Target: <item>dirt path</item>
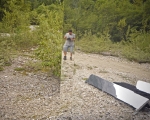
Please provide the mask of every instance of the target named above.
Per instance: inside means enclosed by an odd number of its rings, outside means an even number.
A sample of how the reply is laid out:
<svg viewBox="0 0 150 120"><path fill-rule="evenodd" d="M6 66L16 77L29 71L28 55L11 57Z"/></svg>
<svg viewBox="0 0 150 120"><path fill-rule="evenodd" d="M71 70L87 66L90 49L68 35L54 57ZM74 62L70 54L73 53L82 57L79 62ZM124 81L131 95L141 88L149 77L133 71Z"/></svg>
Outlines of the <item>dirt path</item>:
<svg viewBox="0 0 150 120"><path fill-rule="evenodd" d="M62 60L62 80L60 86L60 93L52 96L53 91L57 91L58 87L56 87L58 84L58 80L50 78L44 75L38 75L29 73L23 77L21 73L14 73L14 68L22 63L27 58L17 58L12 66L8 67L4 72L0 72L0 120L63 120L150 120L150 111L145 110L140 112L136 115L133 115L134 109L120 101L85 83L85 80L92 74L97 75L112 82L126 82L135 85L138 80L142 80L150 83L150 64L140 64L122 59L110 56L106 56L91 54L87 54L77 51L73 56L73 62L68 59L66 61ZM67 57L69 59L69 53ZM21 61L18 63L19 59Z"/></svg>
<svg viewBox="0 0 150 120"><path fill-rule="evenodd" d="M75 58L75 63L79 65L80 66L87 68L92 68L87 72L93 73L92 72L100 76L104 75L106 75L101 73L103 72L104 70L106 74L107 72L107 76L110 75L113 80L113 78L114 75L119 78L116 79L115 77L115 81L121 81L123 80L125 82L123 79L119 79L121 75L124 78L134 79L138 80L142 80L145 81L150 82L150 64L140 64L133 62L128 61L124 59L119 58L110 56L106 56L98 55L88 54L88 55L83 53L77 52L76 51ZM135 82L131 80L130 82L133 83Z"/></svg>
<svg viewBox="0 0 150 120"><path fill-rule="evenodd" d="M105 56L93 54L87 54L77 51L79 52L75 52L74 59L73 61L68 60L64 61L62 61L62 79L64 79L65 80L61 83L62 87L60 88L62 95L66 95L65 97L70 104L65 105L69 108L71 108L71 113L67 112L63 114L60 118L62 119L63 117L67 119L66 116L70 116L73 120L123 120L143 120L141 119L149 120L150 118L150 111L148 112L141 111L140 113L134 116L133 114L134 110L134 109L127 105L122 102L121 102L97 89L85 83L85 80L92 74L99 76L103 78L112 82L125 82L130 84L135 85L138 80L142 80L148 82L150 82L150 64L140 64L123 59L115 57L109 56ZM68 110L67 107L66 110ZM69 54L68 57L69 59Z"/></svg>

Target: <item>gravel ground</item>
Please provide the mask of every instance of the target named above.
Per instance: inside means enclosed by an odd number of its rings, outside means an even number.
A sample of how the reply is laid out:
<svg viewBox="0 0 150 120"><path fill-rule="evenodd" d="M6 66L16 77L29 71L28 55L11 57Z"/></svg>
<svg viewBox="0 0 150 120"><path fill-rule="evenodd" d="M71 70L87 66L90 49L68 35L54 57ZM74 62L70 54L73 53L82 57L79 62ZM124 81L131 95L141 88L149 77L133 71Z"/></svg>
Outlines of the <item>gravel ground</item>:
<svg viewBox="0 0 150 120"><path fill-rule="evenodd" d="M61 82L61 85L60 90L62 98L69 102L65 107L66 111L67 112L61 113L63 114L58 117L60 120L66 120L70 118L70 119L75 120L149 120L150 118L150 110L145 109L139 112L138 114L134 115L132 114L135 112L133 108L128 105L101 91L85 83L85 80L92 74L99 76L103 78L112 82L125 82L133 85L137 85L136 84L138 80L142 80L150 83L150 64L140 64L133 62L128 61L124 59L119 58L110 56L105 56L93 54L86 54L79 51L75 53L73 62L69 60L63 61L62 62L62 79L65 80ZM69 54L68 57L69 59Z"/></svg>
<svg viewBox="0 0 150 120"><path fill-rule="evenodd" d="M51 113L49 112L54 110L50 106L53 102L53 97L59 93L60 91L60 80L57 79L45 73L37 72L38 73L33 72L15 71L16 68L22 68L24 64L25 64L30 61L35 61L36 63L36 60L26 56L18 56L20 57L14 59L12 65L5 68L5 70L0 72L0 120L22 120L38 119L43 118Z"/></svg>
<svg viewBox="0 0 150 120"><path fill-rule="evenodd" d="M128 105L101 91L85 83L85 80L92 74L97 75L112 82L125 82L130 84L135 85L138 80L142 80L150 83L150 64L140 64L116 57L91 54L86 54L78 51L74 54L72 62L68 58L66 61L62 60L62 73L60 87L59 89L59 84L58 79L53 78L42 74L33 74L23 75L19 73L14 73L14 66L18 65L19 59L23 60L26 58L18 58L13 65L5 69L5 71L0 72L0 118L3 120L150 120L150 111L146 109L142 110L137 114L133 116L134 109ZM60 90L59 94L56 93ZM69 58L69 56L66 57Z"/></svg>

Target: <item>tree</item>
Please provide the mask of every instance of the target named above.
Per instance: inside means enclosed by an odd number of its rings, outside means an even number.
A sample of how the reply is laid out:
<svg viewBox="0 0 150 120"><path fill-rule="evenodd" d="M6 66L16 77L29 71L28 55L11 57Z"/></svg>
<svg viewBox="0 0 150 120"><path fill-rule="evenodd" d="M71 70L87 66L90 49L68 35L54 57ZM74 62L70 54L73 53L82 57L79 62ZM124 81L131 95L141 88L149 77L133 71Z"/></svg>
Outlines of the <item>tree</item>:
<svg viewBox="0 0 150 120"><path fill-rule="evenodd" d="M29 18L30 6L30 5L29 1L20 0L22 1L14 0L9 0L6 5L7 7L7 9L4 9L4 12L5 16L3 18L3 24L5 28L9 29L9 32L15 32L13 31L20 27L26 28L24 27L30 24Z"/></svg>

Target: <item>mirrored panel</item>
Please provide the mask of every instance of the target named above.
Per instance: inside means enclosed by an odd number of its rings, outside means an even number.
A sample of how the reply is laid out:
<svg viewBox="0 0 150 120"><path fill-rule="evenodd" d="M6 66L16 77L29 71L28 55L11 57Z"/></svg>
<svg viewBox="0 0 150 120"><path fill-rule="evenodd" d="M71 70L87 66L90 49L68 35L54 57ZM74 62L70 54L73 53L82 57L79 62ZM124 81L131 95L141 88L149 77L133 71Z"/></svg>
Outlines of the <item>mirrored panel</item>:
<svg viewBox="0 0 150 120"><path fill-rule="evenodd" d="M133 85L128 83L122 82L113 82L113 83L123 87L132 91L135 93L140 95L144 97L149 99L150 101L150 94L145 92L141 90L136 88L137 87Z"/></svg>
<svg viewBox="0 0 150 120"><path fill-rule="evenodd" d="M148 104L149 99L146 98L135 93L134 92L123 87L113 83L114 88L116 92L116 98L134 107L135 108L137 109L135 110L140 110L147 102Z"/></svg>
<svg viewBox="0 0 150 120"><path fill-rule="evenodd" d="M150 83L149 83L142 81L138 81L136 87L138 89L145 92L150 94Z"/></svg>

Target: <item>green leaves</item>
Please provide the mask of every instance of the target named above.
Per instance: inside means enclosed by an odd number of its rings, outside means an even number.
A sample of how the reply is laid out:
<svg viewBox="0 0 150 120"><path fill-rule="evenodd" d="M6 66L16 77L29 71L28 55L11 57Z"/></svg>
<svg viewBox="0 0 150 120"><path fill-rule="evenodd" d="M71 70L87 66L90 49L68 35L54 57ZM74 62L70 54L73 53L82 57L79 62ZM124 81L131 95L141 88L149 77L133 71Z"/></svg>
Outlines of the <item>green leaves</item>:
<svg viewBox="0 0 150 120"><path fill-rule="evenodd" d="M146 32L150 30L150 26L149 24L150 20L149 17L150 15L148 11L148 6L150 2L150 0L146 0L144 3L142 0L135 0L131 2L132 1L126 0L127 1L113 0L86 0L78 1L74 2L74 0L65 0L65 4L64 29L65 32L68 29L72 29L82 35L77 37L79 37L79 38L83 36L84 33L85 35L85 31L91 31L91 33L97 35L98 37L100 33L103 34L111 36L111 40L114 41L118 42L123 40L127 41L126 33L131 34L131 29L137 27L136 30L139 31L146 31ZM128 26L130 26L130 29L128 29Z"/></svg>
<svg viewBox="0 0 150 120"><path fill-rule="evenodd" d="M150 9L149 11L150 0L94 0L77 0L74 2L75 0L65 0L64 13L64 32L68 30L69 29L73 29L77 36L80 41L76 43L80 46L83 51L89 52L93 52L97 53L109 51L111 48L111 52L113 51L117 51L121 52L122 55L127 57L129 59L133 60L140 61L140 58L143 61L150 61L150 55L148 51L150 51L150 43L149 39L150 25Z"/></svg>
<svg viewBox="0 0 150 120"><path fill-rule="evenodd" d="M60 76L61 70L61 62L62 40L63 18L63 5L58 2L53 1L43 1L48 5L47 6L43 4L41 5L37 4L37 6L32 6L35 9L30 10L31 7L30 0L20 0L22 1L14 0L8 0L6 4L5 3L7 9L4 9L5 16L3 18L2 24L0 24L1 29L0 30L3 32L7 31L5 32L9 33L10 37L4 37L4 38L0 36L0 69L2 68L5 63L6 62L8 66L8 63L11 58L11 50L14 49L21 51L25 49L29 51L32 47L37 48L36 53L36 57L42 61L42 64L43 68L47 68L50 69L51 73L55 74L56 76ZM30 26L30 23L36 25L34 26ZM31 27L35 29L31 30L28 28ZM40 2L41 1L37 0L39 4ZM51 4L54 3L56 4Z"/></svg>
<svg viewBox="0 0 150 120"><path fill-rule="evenodd" d="M63 11L59 10L49 10L48 7L44 6L46 7L43 6L43 8L45 12L45 14L41 13L38 17L39 23L39 38L38 38L40 42L39 43L38 48L36 52L37 57L42 60L43 64L43 67L49 67L54 74L58 76L60 76L61 72L61 63L62 39L62 34L63 16ZM60 7L64 7L58 5L58 8L63 9Z"/></svg>
<svg viewBox="0 0 150 120"><path fill-rule="evenodd" d="M3 18L3 23L4 29L8 29L10 31L6 31L10 33L16 32L17 29L21 27L22 29L22 26L26 26L30 24L29 17L30 5L27 1L25 4L24 0L19 1L15 0L9 0L11 1L7 1L7 7L8 5L7 9L4 9L4 12L5 16Z"/></svg>

